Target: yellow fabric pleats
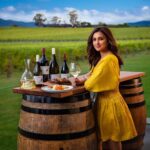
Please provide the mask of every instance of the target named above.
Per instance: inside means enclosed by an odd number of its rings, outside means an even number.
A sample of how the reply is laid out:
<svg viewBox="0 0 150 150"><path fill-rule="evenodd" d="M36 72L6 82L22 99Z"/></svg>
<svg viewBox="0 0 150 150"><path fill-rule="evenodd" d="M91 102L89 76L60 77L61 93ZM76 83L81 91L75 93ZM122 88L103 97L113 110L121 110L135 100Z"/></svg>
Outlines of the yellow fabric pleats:
<svg viewBox="0 0 150 150"><path fill-rule="evenodd" d="M130 139L136 136L137 135L133 120L132 119L130 112L124 100L120 94L119 91L115 91L114 93L104 93L107 95L100 94L97 100L97 113L98 119L97 117L98 122L98 126L100 131L99 136L102 141L106 141L112 139L110 140L117 141L122 141Z"/></svg>

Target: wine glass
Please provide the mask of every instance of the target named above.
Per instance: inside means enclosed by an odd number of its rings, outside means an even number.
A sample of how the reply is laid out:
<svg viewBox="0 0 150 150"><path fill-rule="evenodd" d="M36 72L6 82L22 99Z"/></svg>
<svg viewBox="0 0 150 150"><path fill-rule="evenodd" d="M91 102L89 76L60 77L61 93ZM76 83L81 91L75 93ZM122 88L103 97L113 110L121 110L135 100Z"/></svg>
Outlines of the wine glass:
<svg viewBox="0 0 150 150"><path fill-rule="evenodd" d="M81 68L80 68L79 64L75 63L76 62L71 62L70 67L70 74L75 78L77 78L81 72Z"/></svg>

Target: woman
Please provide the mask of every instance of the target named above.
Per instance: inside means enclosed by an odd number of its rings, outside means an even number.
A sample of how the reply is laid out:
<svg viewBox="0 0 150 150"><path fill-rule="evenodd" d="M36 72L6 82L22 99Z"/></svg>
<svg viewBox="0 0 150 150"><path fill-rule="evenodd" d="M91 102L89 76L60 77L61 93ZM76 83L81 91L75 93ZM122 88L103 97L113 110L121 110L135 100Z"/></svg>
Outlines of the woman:
<svg viewBox="0 0 150 150"><path fill-rule="evenodd" d="M120 67L123 63L118 53L118 49L114 38L110 30L106 27L100 27L95 29L94 29L90 36L89 36L87 49L88 55L88 60L91 66L91 71L87 77L87 80L83 79L76 79L76 84L80 84L85 81L84 85L87 90L93 92L97 92L98 94L96 105L96 111L98 130L98 135L100 144L98 149L102 149L102 142L106 142L109 147L109 150L122 150L121 141L130 139L136 136L137 134L131 115L129 110L124 100L119 91L119 79Z"/></svg>

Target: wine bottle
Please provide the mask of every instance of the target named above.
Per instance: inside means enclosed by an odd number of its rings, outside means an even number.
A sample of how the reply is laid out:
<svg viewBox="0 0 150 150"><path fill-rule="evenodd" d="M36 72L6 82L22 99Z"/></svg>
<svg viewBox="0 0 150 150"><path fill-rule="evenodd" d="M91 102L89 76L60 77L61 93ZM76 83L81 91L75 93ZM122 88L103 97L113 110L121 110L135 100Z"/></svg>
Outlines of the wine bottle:
<svg viewBox="0 0 150 150"><path fill-rule="evenodd" d="M43 78L43 82L44 82L48 81L49 71L49 64L45 54L45 48L43 48L42 51L42 56L40 62L40 64L42 72Z"/></svg>
<svg viewBox="0 0 150 150"><path fill-rule="evenodd" d="M69 69L67 63L66 53L65 55L64 53L64 61L61 68L61 78L68 78L69 76Z"/></svg>
<svg viewBox="0 0 150 150"><path fill-rule="evenodd" d="M33 71L34 79L35 83L37 86L42 85L43 80L42 71L40 67L39 56L40 55L36 55L36 63Z"/></svg>
<svg viewBox="0 0 150 150"><path fill-rule="evenodd" d="M55 48L52 48L52 56L49 67L49 76L50 80L53 80L60 77L59 72L59 66L56 59L56 54L55 56L56 52L55 54Z"/></svg>

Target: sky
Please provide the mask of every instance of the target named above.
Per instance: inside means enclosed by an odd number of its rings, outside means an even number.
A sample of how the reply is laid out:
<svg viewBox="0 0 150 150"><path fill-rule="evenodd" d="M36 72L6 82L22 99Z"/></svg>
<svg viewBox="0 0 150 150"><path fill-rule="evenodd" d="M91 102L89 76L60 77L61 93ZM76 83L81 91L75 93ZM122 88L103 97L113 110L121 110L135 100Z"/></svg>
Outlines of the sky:
<svg viewBox="0 0 150 150"><path fill-rule="evenodd" d="M18 21L31 22L36 13L42 13L47 19L47 23L51 23L51 21L52 17L57 16L60 18L62 23L69 23L69 14L68 16L69 11L76 10L76 11L78 15L78 21L82 21L90 22L94 24L101 22L108 24L114 24L130 22L135 22L143 20L150 20L150 0L0 0L0 18L7 20L9 19Z"/></svg>

